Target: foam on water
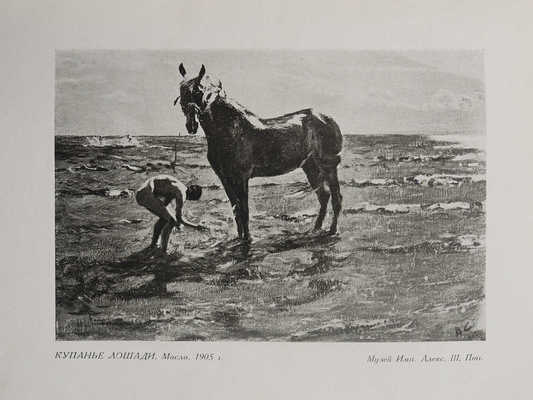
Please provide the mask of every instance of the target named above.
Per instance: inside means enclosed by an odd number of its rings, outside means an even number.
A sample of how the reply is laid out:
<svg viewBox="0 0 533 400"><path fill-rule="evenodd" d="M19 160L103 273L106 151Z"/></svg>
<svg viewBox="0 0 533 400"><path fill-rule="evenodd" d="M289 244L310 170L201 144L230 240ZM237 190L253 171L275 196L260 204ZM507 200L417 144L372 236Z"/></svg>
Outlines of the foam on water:
<svg viewBox="0 0 533 400"><path fill-rule="evenodd" d="M467 182L480 182L485 180L485 176L480 174L470 175L437 174L422 174L412 177L407 177L403 178L403 182L417 184L423 186L456 186L462 183Z"/></svg>
<svg viewBox="0 0 533 400"><path fill-rule="evenodd" d="M466 153L464 154L458 155L453 158L453 161L471 161L480 160L480 155L477 153Z"/></svg>
<svg viewBox="0 0 533 400"><path fill-rule="evenodd" d="M356 205L350 208L347 208L345 212L348 213L374 212L389 214L408 213L414 211L421 211L421 204L399 204L377 205L372 204L365 202Z"/></svg>
<svg viewBox="0 0 533 400"><path fill-rule="evenodd" d="M365 213L397 214L399 214L425 211L462 210L477 210L485 211L485 202L479 202L470 203L466 202L452 202L446 203L446 202L430 204L398 204L377 205L366 202L357 204L353 207L344 208L344 213L350 214Z"/></svg>
<svg viewBox="0 0 533 400"><path fill-rule="evenodd" d="M359 250L390 254L404 253L408 253L426 251L431 253L466 252L480 248L485 246L484 238L468 234L464 235L460 235L444 234L446 235L441 235L439 239L427 240L413 244L395 245L386 245L380 244L358 248Z"/></svg>
<svg viewBox="0 0 533 400"><path fill-rule="evenodd" d="M346 214L375 213L389 215L428 212L436 212L460 210L469 210L485 212L485 202L457 202L444 202L429 204L400 204L394 203L382 205L378 205L367 202L358 203L350 207L344 208L342 212ZM285 221L298 223L308 219L311 219L317 216L317 211L314 209L307 209L290 214L278 214L270 216L263 213L258 213L251 215L255 219L280 219Z"/></svg>
<svg viewBox="0 0 533 400"><path fill-rule="evenodd" d="M468 175L440 174L421 174L414 176L408 176L401 178L394 179L390 178L379 178L359 180L352 179L350 182L342 182L343 184L354 187L361 187L376 186L385 187L398 186L406 184L425 186L457 186L467 182L480 182L485 181L485 175L480 174Z"/></svg>
<svg viewBox="0 0 533 400"><path fill-rule="evenodd" d="M291 334L290 339L293 340L303 340L310 337L328 334L357 333L361 331L372 330L384 328L394 323L391 320L383 318L371 319L345 320L336 318L326 322L322 325L311 329L298 331Z"/></svg>
<svg viewBox="0 0 533 400"><path fill-rule="evenodd" d="M83 145L86 147L137 147L141 145L137 138L127 135L125 136L117 137L112 137L90 136L86 137L86 144Z"/></svg>
<svg viewBox="0 0 533 400"><path fill-rule="evenodd" d="M430 210L447 210L462 209L467 210L471 208L470 204L465 202L451 202L449 203L437 203L432 205L427 208Z"/></svg>
<svg viewBox="0 0 533 400"><path fill-rule="evenodd" d="M454 134L453 134L441 134L437 135L431 135L430 138L436 141L451 142L455 142L450 145L434 146L434 148L438 148L442 149L447 148L475 148L484 151L486 148L486 137L483 135Z"/></svg>
<svg viewBox="0 0 533 400"><path fill-rule="evenodd" d="M419 162L440 161L444 161L453 159L454 155L442 154L437 154L435 155L379 155L374 158L374 161L402 162Z"/></svg>

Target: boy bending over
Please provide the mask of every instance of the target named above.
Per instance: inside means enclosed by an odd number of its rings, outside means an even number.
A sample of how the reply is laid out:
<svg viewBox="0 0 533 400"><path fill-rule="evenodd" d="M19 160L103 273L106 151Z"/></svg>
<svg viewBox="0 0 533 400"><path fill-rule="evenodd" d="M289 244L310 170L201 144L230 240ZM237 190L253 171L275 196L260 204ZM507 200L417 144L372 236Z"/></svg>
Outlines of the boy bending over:
<svg viewBox="0 0 533 400"><path fill-rule="evenodd" d="M207 228L200 225L189 222L182 215L182 208L185 200L197 200L201 197L202 189L199 185L191 185L187 187L175 177L167 175L159 175L146 180L136 192L136 202L160 218L155 224L152 240L150 248L156 248L159 237L161 236L161 247L164 252L167 251L169 236L174 226L180 229L181 224L194 228L202 230ZM175 207L176 213L175 218L166 208L172 200L175 200Z"/></svg>

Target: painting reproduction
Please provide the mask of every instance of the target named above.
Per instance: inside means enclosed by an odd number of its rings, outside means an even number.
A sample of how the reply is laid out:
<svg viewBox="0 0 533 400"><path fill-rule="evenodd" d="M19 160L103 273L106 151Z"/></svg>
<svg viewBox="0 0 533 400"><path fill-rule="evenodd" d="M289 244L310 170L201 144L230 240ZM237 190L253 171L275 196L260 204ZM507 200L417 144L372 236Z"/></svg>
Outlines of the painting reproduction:
<svg viewBox="0 0 533 400"><path fill-rule="evenodd" d="M485 298L486 156L484 59L482 51L192 50L56 50L55 59L55 340L358 342L483 341L486 337Z"/></svg>

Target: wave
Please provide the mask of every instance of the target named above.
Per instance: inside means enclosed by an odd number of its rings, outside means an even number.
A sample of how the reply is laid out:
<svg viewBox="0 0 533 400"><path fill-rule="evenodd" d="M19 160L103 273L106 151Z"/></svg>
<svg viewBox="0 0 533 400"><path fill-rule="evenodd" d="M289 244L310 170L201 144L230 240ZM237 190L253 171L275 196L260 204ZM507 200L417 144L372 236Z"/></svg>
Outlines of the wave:
<svg viewBox="0 0 533 400"><path fill-rule="evenodd" d="M481 182L485 180L485 175L478 174L472 175L466 175L426 174L422 174L411 177L403 178L404 183L409 183L424 186L457 186L463 183Z"/></svg>
<svg viewBox="0 0 533 400"><path fill-rule="evenodd" d="M147 169L147 167L141 166L143 167L127 164L125 164L120 167L123 168L133 172L145 172Z"/></svg>
<svg viewBox="0 0 533 400"><path fill-rule="evenodd" d="M56 195L79 197L90 195L105 197L110 198L126 198L134 196L135 191L131 189L123 189L101 188L99 189L83 188L80 190L73 190L68 188L66 189L60 189L56 191Z"/></svg>
<svg viewBox="0 0 533 400"><path fill-rule="evenodd" d="M440 236L440 239L428 240L413 244L399 245L376 245L361 247L357 250L364 251L368 251L391 254L399 254L410 253L418 251L426 251L434 253L461 252L482 248L484 247L484 240L474 235L457 235L445 234Z"/></svg>
<svg viewBox="0 0 533 400"><path fill-rule="evenodd" d="M183 172L187 171L180 166L171 162L165 162L159 161L157 162L148 162L144 165L134 165L129 163L125 163L120 166L120 168L139 173L164 170L173 170L177 169ZM92 165L82 164L82 165L65 168L56 168L55 172L69 171L69 172L73 173L77 171L91 171L96 172L109 171L116 168L114 167L107 167L100 165ZM202 165L192 165L193 168L206 168ZM124 157L116 157L117 160L123 161L127 161ZM191 167L190 163L183 165Z"/></svg>
<svg viewBox="0 0 533 400"><path fill-rule="evenodd" d="M65 169L69 171L69 172L73 172L82 170L100 172L105 171L109 171L109 168L99 165L91 165L83 164L79 166L69 167Z"/></svg>
<svg viewBox="0 0 533 400"><path fill-rule="evenodd" d="M440 148L475 148L479 150L485 150L486 144L486 135L453 134L438 134L436 135L431 135L428 137L432 140L446 143L445 145L441 145ZM439 146L434 146L435 149Z"/></svg>
<svg viewBox="0 0 533 400"><path fill-rule="evenodd" d="M143 219L137 219L133 218L131 219L122 219L117 222L120 224L127 224L125 225L132 224L138 224L144 221Z"/></svg>
<svg viewBox="0 0 533 400"><path fill-rule="evenodd" d="M362 319L349 321L340 319L334 319L326 322L322 325L318 327L299 331L292 333L290 337L291 340L307 340L317 336L337 334L356 333L361 333L365 331L386 328L394 324L391 320L379 318L380 319Z"/></svg>
<svg viewBox="0 0 533 400"><path fill-rule="evenodd" d="M415 211L421 211L422 207L420 204L399 204L377 205L370 204L365 202L357 205L354 207L344 209L344 213L349 214L365 213L365 212L385 214L400 214L407 213Z"/></svg>
<svg viewBox="0 0 533 400"><path fill-rule="evenodd" d="M453 210L460 209L467 210L471 208L471 207L470 203L462 202L451 202L447 203L436 203L431 205L426 208L429 210Z"/></svg>
<svg viewBox="0 0 533 400"><path fill-rule="evenodd" d="M348 182L341 181L340 183L343 185L360 188L376 186L386 187L399 186L407 184L426 186L458 186L464 183L473 183L485 181L485 175L478 174L470 175L433 174L421 174L417 175L394 179L390 178L379 178L360 180L353 179Z"/></svg>
<svg viewBox="0 0 533 400"><path fill-rule="evenodd" d="M427 304L423 308L417 309L412 311L413 314L430 313L438 313L455 312L459 311L462 313L466 312L466 310L475 307L483 307L484 303L483 300L484 296L478 297L480 298L467 299L464 301L457 303L443 303L432 305ZM463 327L462 330L466 332L472 329L480 326L480 320L474 325L471 321L467 321ZM427 283L424 285L432 285L439 284L439 282L434 283ZM448 281L445 283L454 283L453 279L452 281Z"/></svg>
<svg viewBox="0 0 533 400"><path fill-rule="evenodd" d="M466 202L443 202L431 204L398 204L394 203L385 205L377 205L366 202L356 204L352 207L343 208L343 214L351 214L372 213L386 215L404 214L422 212L436 212L456 210L485 212L485 201L475 201L470 203ZM289 214L277 214L270 216L260 213L251 216L257 219L280 219L289 222L301 222L307 219L313 218L317 216L317 211L313 209L308 209Z"/></svg>
<svg viewBox="0 0 533 400"><path fill-rule="evenodd" d="M438 154L436 155L379 155L374 158L374 161L385 162L424 162L443 161L452 160L456 155L444 154Z"/></svg>
<svg viewBox="0 0 533 400"><path fill-rule="evenodd" d="M466 154L461 154L454 157L453 160L454 161L476 161L480 160L481 157L480 157L479 153L464 153Z"/></svg>
<svg viewBox="0 0 533 400"><path fill-rule="evenodd" d="M389 186L397 186L400 184L398 180L394 179L386 178L375 178L356 181L358 180L353 179L349 182L341 182L341 184L356 187L382 186L388 187Z"/></svg>
<svg viewBox="0 0 533 400"><path fill-rule="evenodd" d="M133 196L135 192L133 190L129 189L104 189L103 194L103 196L111 198L125 198Z"/></svg>
<svg viewBox="0 0 533 400"><path fill-rule="evenodd" d="M69 233L76 233L78 234L82 232L94 232L107 231L115 229L117 225L137 225L145 221L141 219L121 219L105 223L88 222L78 225L69 227Z"/></svg>
<svg viewBox="0 0 533 400"><path fill-rule="evenodd" d="M170 146L158 145L150 145L146 147L153 148L157 148L164 149L173 150L174 148Z"/></svg>
<svg viewBox="0 0 533 400"><path fill-rule="evenodd" d="M137 147L142 146L138 139L129 135L118 137L111 137L91 136L84 138L87 140L83 147Z"/></svg>
<svg viewBox="0 0 533 400"><path fill-rule="evenodd" d="M270 218L280 219L289 222L299 222L317 216L317 211L309 209L305 210L299 211L291 215L283 214L276 214L270 217ZM258 219L268 219L269 217L259 214L254 216Z"/></svg>
<svg viewBox="0 0 533 400"><path fill-rule="evenodd" d="M470 203L464 202L455 202L427 204L398 204L376 205L365 202L359 204L354 207L346 208L343 213L349 214L368 213L391 214L401 214L413 212L430 211L466 210L474 210L485 211L485 201L475 201Z"/></svg>

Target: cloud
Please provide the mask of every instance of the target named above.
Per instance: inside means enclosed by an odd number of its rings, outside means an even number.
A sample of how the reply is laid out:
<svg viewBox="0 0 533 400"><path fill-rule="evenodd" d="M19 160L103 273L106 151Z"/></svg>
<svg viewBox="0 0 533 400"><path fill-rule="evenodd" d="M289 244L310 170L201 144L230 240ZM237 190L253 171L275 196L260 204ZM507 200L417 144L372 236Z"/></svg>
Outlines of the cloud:
<svg viewBox="0 0 533 400"><path fill-rule="evenodd" d="M440 89L429 96L420 95L408 98L405 94L399 93L389 89L370 88L366 93L363 101L365 105L375 108L402 109L406 109L414 111L424 111L428 112L443 111L460 111L467 112L478 108L484 101L482 93L460 94L454 92L448 89Z"/></svg>
<svg viewBox="0 0 533 400"><path fill-rule="evenodd" d="M127 93L122 90L116 90L109 93L102 94L102 99L110 100L114 102L123 103L133 104L141 102L143 100L138 94L132 93Z"/></svg>
<svg viewBox="0 0 533 400"><path fill-rule="evenodd" d="M440 89L432 95L431 99L428 105L428 109L432 110L449 111L469 111L478 106L483 102L483 93L475 93L474 95L458 94L446 89Z"/></svg>
<svg viewBox="0 0 533 400"><path fill-rule="evenodd" d="M454 93L449 90L445 89L441 89L434 93L430 101L430 108L437 110L459 110L460 108L458 100Z"/></svg>
<svg viewBox="0 0 533 400"><path fill-rule="evenodd" d="M370 88L367 93L366 100L369 105L374 106L392 108L405 108L413 110L417 110L420 109L420 106L405 101L403 97L389 89L384 89Z"/></svg>
<svg viewBox="0 0 533 400"><path fill-rule="evenodd" d="M64 72L58 72L56 79L56 84L61 86L70 87L80 85L88 86L89 87L93 87L97 85L101 85L105 83L105 79L99 74L87 74L89 73L81 74L67 74Z"/></svg>

